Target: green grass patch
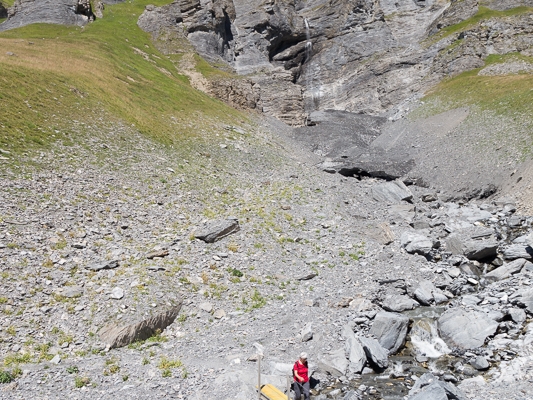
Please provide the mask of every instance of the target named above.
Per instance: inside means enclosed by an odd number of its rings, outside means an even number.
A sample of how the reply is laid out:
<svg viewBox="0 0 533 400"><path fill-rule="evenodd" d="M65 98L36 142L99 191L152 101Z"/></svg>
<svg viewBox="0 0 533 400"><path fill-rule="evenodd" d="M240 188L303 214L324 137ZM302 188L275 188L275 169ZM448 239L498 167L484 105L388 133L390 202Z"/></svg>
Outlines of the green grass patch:
<svg viewBox="0 0 533 400"><path fill-rule="evenodd" d="M196 64L196 70L200 73L205 77L209 79L216 78L225 78L236 77L222 69L229 67L225 64L215 64L213 65L209 63L199 55L195 55L194 57Z"/></svg>
<svg viewBox="0 0 533 400"><path fill-rule="evenodd" d="M444 38L456 33L459 33L465 31L482 22L494 18L509 17L533 12L533 7L522 6L502 11L492 10L486 7L480 6L477 13L472 17L459 23L443 28L429 39L433 43Z"/></svg>
<svg viewBox="0 0 533 400"><path fill-rule="evenodd" d="M232 123L236 118L243 120L243 114L192 88L185 77L177 73L172 60L157 50L148 34L138 28L136 22L147 4L163 5L169 1L138 0L106 6L105 18L99 19L83 28L43 24L36 24L0 33L0 70L0 110L0 147L18 154L34 147L45 147L59 139L67 143L77 140L76 134L84 133L91 134L87 124L99 119L124 121L149 137L169 146L181 145L185 139L206 135L219 123ZM208 75L215 74L214 68L200 60L200 69Z"/></svg>

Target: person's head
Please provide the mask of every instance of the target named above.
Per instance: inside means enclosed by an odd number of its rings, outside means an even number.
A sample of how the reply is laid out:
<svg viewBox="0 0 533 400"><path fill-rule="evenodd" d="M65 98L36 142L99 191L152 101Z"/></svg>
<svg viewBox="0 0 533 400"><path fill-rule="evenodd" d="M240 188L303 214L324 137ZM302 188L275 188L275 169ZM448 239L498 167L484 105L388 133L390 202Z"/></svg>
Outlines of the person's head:
<svg viewBox="0 0 533 400"><path fill-rule="evenodd" d="M302 352L299 357L300 361L305 362L307 362L307 357L308 357L306 352Z"/></svg>

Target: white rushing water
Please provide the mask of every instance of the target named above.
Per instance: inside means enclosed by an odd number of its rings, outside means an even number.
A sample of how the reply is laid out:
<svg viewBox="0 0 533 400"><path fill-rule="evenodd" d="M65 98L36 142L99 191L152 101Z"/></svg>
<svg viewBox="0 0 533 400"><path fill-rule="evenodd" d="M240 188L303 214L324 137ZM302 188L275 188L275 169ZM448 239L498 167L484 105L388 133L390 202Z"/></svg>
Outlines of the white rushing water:
<svg viewBox="0 0 533 400"><path fill-rule="evenodd" d="M431 358L437 358L450 353L451 351L444 341L439 336L436 323L433 319L427 318L423 318L413 323L410 336L412 345L417 355L422 355Z"/></svg>

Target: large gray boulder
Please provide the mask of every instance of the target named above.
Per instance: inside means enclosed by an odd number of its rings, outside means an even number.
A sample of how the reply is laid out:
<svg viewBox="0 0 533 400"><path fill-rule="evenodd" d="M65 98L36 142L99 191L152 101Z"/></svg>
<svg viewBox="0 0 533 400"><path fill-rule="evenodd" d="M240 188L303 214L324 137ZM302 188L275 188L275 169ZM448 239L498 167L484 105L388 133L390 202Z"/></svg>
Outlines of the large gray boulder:
<svg viewBox="0 0 533 400"><path fill-rule="evenodd" d="M382 370L387 368L389 364L388 357L388 351L375 339L363 337L359 337L359 339L367 356L367 358L371 365L379 370Z"/></svg>
<svg viewBox="0 0 533 400"><path fill-rule="evenodd" d="M498 327L498 323L482 312L476 311L469 311L459 308L451 308L441 315L438 321L439 334L449 347L456 347L462 349L474 349L483 345L487 337L492 336L496 331Z"/></svg>
<svg viewBox="0 0 533 400"><path fill-rule="evenodd" d="M431 251L434 245L433 241L429 238L422 234L415 232L406 231L401 234L400 240L400 244L408 253L413 254L428 255Z"/></svg>
<svg viewBox="0 0 533 400"><path fill-rule="evenodd" d="M434 294L433 294L436 290L436 288L432 282L427 280L422 280L419 284L415 290L413 294L414 296L420 304L425 305L429 305L433 302L434 298Z"/></svg>
<svg viewBox="0 0 533 400"><path fill-rule="evenodd" d="M372 187L372 195L374 199L381 202L390 203L399 203L402 201L411 201L413 198L413 194L409 189L401 180L396 180L391 182L386 182L376 185Z"/></svg>
<svg viewBox="0 0 533 400"><path fill-rule="evenodd" d="M343 330L343 336L345 340L345 350L349 363L348 367L351 373L360 373L363 369L366 363L367 359L366 354L360 342L353 331L350 325L346 325Z"/></svg>
<svg viewBox="0 0 533 400"><path fill-rule="evenodd" d="M193 234L198 239L205 241L207 243L212 243L238 231L239 231L240 227L238 221L235 219L227 219L223 220L218 220L212 221L205 223L203 227L198 231Z"/></svg>
<svg viewBox="0 0 533 400"><path fill-rule="evenodd" d="M499 281L508 278L513 275L521 271L525 264L527 260L523 259L517 259L501 266L486 274L485 278L492 281Z"/></svg>
<svg viewBox="0 0 533 400"><path fill-rule="evenodd" d="M110 349L126 346L134 342L144 340L154 335L158 332L162 332L165 328L172 324L180 312L182 303L181 302L166 311L145 319L139 322L118 326L115 324L110 324L104 327L98 332L102 341L106 343Z"/></svg>
<svg viewBox="0 0 533 400"><path fill-rule="evenodd" d="M389 351L389 354L394 354L404 345L409 323L409 318L400 314L388 312L379 312L375 317L373 324L369 333L376 337L381 346Z"/></svg>
<svg viewBox="0 0 533 400"><path fill-rule="evenodd" d="M348 362L344 348L340 348L335 350L324 356L319 358L318 367L323 371L335 377L340 377L345 375L348 367Z"/></svg>
<svg viewBox="0 0 533 400"><path fill-rule="evenodd" d="M466 256L469 260L481 260L487 258L496 256L499 244L492 234L494 230L487 230L490 234L486 236L480 234L476 236L476 232L456 232L451 234L446 240L446 244L447 250L453 254Z"/></svg>

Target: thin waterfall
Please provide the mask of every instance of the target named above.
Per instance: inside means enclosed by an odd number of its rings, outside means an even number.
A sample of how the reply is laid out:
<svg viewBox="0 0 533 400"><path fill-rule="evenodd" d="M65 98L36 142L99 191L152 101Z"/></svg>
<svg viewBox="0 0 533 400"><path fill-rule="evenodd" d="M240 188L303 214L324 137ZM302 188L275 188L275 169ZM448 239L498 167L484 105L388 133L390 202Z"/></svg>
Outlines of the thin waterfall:
<svg viewBox="0 0 533 400"><path fill-rule="evenodd" d="M310 27L309 22L305 17L304 21L306 33L305 56L304 62L305 66L304 79L306 91L310 93L312 101L311 108L313 109L317 107L320 98L320 94L318 89L314 88L313 81L313 74L311 61L313 49L313 45L311 39Z"/></svg>

